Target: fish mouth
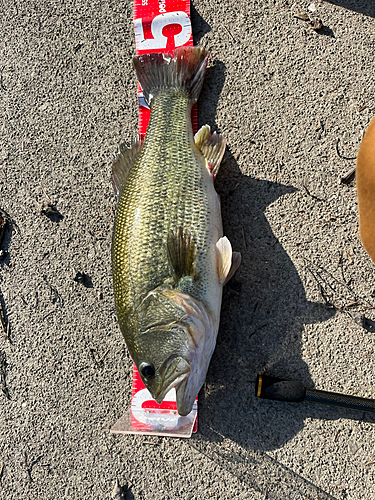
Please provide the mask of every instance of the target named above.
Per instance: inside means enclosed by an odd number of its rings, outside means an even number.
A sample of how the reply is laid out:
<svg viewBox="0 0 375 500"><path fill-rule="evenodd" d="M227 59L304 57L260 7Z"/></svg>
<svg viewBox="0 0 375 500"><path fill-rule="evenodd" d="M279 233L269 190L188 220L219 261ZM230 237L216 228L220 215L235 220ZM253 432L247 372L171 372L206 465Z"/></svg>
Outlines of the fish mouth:
<svg viewBox="0 0 375 500"><path fill-rule="evenodd" d="M196 398L196 394L190 393L187 392L188 378L186 378L180 382L178 386L176 386L176 397L178 412L181 416L186 416L192 411L194 403Z"/></svg>
<svg viewBox="0 0 375 500"><path fill-rule="evenodd" d="M162 383L162 387L155 394L154 398L158 404L161 404L163 400L166 395L174 386L179 387L188 377L190 373L191 368L189 363L183 358L179 357L175 358L175 357L167 361L165 369L163 371Z"/></svg>

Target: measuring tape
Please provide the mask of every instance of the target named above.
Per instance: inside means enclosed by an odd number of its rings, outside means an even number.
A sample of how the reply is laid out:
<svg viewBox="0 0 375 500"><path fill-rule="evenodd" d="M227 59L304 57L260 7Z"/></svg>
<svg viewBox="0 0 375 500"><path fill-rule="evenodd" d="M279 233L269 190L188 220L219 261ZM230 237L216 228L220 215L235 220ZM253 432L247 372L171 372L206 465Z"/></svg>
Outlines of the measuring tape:
<svg viewBox="0 0 375 500"><path fill-rule="evenodd" d="M186 1L178 0L135 0L134 7L134 24L137 55L154 52L165 53L172 53L175 48L182 46L193 46L192 28L190 18L190 0ZM138 83L139 115L139 131L140 139L143 140L145 136L150 116L150 111L144 99L141 88ZM198 126L197 113L197 106L194 105L192 111L192 122L194 135L197 131Z"/></svg>
<svg viewBox="0 0 375 500"><path fill-rule="evenodd" d="M135 0L134 7L134 24L137 55L154 52L172 53L175 48L182 46L193 46L192 30L190 18L190 1L174 0ZM197 400L191 413L187 417L182 417L177 413L176 392L174 388L167 394L164 400L160 405L156 403L143 383L135 365L133 365L132 401L130 412L130 421L125 422L128 429L122 432L137 434L161 435L181 437L190 437L191 433L197 431ZM138 82L139 118L139 134L141 141L145 137L150 117L150 110L143 96L142 90ZM197 115L197 107L195 103L192 110L192 118L193 132L196 133L198 124Z"/></svg>

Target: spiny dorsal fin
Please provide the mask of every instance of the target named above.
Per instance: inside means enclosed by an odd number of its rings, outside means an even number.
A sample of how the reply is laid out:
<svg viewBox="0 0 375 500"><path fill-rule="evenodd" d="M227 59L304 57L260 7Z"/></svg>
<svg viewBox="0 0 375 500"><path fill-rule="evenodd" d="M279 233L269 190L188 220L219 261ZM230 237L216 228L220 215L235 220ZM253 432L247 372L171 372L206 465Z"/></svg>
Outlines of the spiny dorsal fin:
<svg viewBox="0 0 375 500"><path fill-rule="evenodd" d="M185 276L189 276L194 277L196 267L197 247L189 231L179 226L173 230L170 230L168 235L167 246L168 259L172 275L176 284L177 285L181 278Z"/></svg>
<svg viewBox="0 0 375 500"><path fill-rule="evenodd" d="M117 200L121 194L126 179L132 166L136 160L140 152L142 147L142 143L136 139L134 139L131 145L127 147L127 144L123 143L119 146L119 150L113 162L112 167L112 183L113 187Z"/></svg>
<svg viewBox="0 0 375 500"><path fill-rule="evenodd" d="M225 151L226 145L226 140L223 135L214 132L211 136L210 131L210 125L204 125L199 129L194 138L196 146L198 147L203 155L206 159L208 163L209 170L215 178L219 170L221 161Z"/></svg>
<svg viewBox="0 0 375 500"><path fill-rule="evenodd" d="M356 175L357 192L359 215L359 220L360 232L363 245L370 257L375 263L375 118L373 118L370 123L367 129L360 145L357 158Z"/></svg>

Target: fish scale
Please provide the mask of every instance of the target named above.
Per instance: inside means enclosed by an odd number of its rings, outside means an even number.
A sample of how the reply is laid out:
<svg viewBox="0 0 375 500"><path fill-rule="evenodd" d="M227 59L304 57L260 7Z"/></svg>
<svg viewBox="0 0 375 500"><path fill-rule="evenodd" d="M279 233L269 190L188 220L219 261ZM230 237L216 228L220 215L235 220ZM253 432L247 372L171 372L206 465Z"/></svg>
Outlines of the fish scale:
<svg viewBox="0 0 375 500"><path fill-rule="evenodd" d="M130 173L124 193L119 202L114 234L113 258L115 288L122 288L120 307L126 316L146 294L171 276L167 258L167 238L169 229L182 226L191 230L198 248L198 264L197 272L210 271L207 256L209 240L212 240L211 213L217 212L219 201L202 155L192 147L193 135L191 124L187 117L190 111L189 101L186 95L173 91L166 91L155 100L151 106L151 117L148 132L140 155ZM207 284L203 279L196 283L197 293L207 293ZM216 231L222 232L220 218L216 217ZM116 273L117 269L127 269L127 273ZM210 201L214 206L212 211Z"/></svg>

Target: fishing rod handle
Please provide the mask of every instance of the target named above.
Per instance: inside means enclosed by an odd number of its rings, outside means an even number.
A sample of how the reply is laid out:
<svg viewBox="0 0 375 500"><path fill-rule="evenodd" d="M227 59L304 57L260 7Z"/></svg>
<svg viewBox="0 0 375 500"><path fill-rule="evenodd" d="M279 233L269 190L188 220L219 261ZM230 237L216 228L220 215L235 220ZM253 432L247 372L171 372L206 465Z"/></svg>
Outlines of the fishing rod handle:
<svg viewBox="0 0 375 500"><path fill-rule="evenodd" d="M256 396L265 399L282 401L287 402L298 402L307 401L352 409L355 410L370 412L375 412L375 400L366 398L362 398L354 396L335 393L331 392L305 388L301 382L285 380L261 374L257 376L255 391Z"/></svg>
<svg viewBox="0 0 375 500"><path fill-rule="evenodd" d="M307 401L325 404L347 408L355 410L359 410L369 412L375 412L375 400L348 395L341 394L311 389L305 389L305 400Z"/></svg>

